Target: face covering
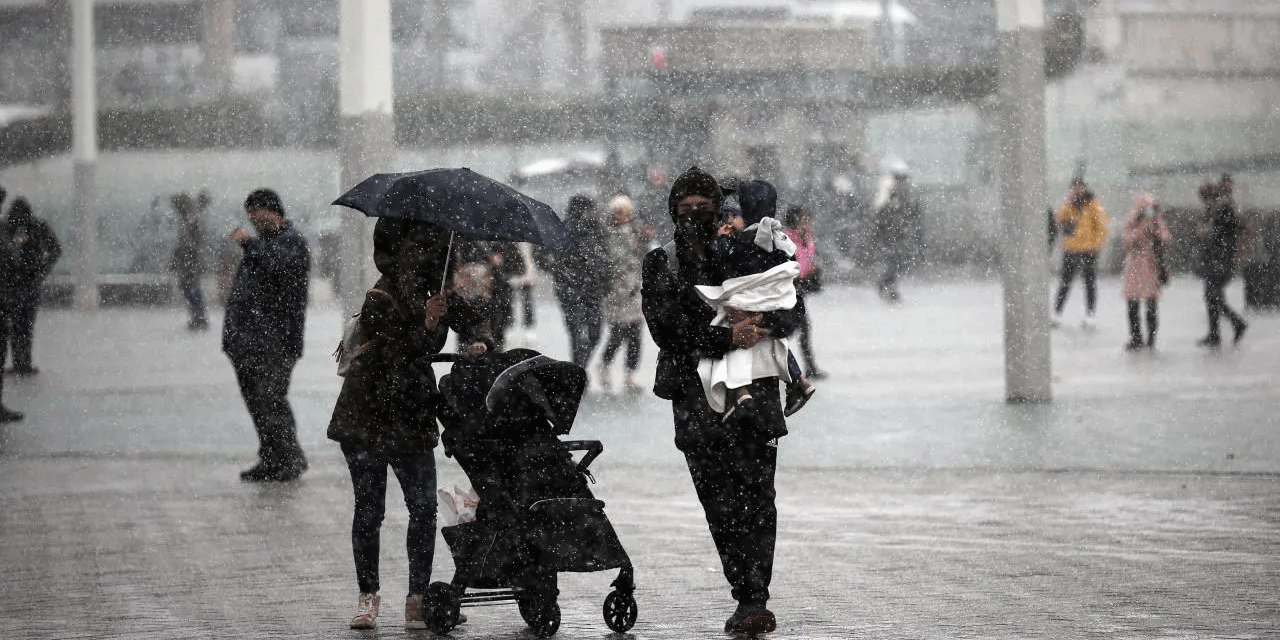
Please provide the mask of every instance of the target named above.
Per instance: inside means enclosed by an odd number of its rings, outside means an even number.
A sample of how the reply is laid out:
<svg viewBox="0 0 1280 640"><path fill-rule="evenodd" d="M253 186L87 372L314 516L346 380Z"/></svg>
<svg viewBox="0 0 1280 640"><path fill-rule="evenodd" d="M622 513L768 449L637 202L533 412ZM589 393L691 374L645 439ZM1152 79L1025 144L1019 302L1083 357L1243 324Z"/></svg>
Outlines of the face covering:
<svg viewBox="0 0 1280 640"><path fill-rule="evenodd" d="M706 250L716 233L715 215L709 212L705 214L686 215L678 217L675 224L674 239L682 274L688 281L700 284L708 284L703 277L703 261L706 256Z"/></svg>

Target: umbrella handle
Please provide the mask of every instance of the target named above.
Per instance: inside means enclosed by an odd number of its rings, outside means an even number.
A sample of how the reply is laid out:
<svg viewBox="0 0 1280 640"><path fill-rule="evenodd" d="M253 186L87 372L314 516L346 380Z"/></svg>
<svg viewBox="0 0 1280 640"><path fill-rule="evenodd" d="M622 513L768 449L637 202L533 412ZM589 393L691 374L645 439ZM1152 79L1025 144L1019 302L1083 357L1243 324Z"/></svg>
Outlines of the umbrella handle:
<svg viewBox="0 0 1280 640"><path fill-rule="evenodd" d="M451 231L450 230L448 248L446 254L446 259L444 265L441 284L439 290L440 293L444 293L446 284L448 279L448 272L455 232Z"/></svg>

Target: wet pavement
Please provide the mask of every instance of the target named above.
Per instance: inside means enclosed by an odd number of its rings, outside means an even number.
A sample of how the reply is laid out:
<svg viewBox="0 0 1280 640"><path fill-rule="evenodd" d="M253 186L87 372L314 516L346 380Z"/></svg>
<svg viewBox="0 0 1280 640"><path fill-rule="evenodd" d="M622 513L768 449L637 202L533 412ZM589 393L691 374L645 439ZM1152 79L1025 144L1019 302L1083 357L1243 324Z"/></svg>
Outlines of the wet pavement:
<svg viewBox="0 0 1280 640"><path fill-rule="evenodd" d="M780 535L773 589L780 638L1268 638L1280 635L1280 384L1280 315L1253 315L1243 344L1214 353L1193 346L1205 328L1197 283L1178 278L1163 300L1160 342L1155 353L1123 353L1126 332L1117 281L1103 279L1097 330L1064 327L1054 333L1054 403L1019 407L1004 403L999 284L991 282L910 282L900 306L885 306L867 287L837 286L810 300L820 365L831 373L782 441L779 480ZM383 535L383 619L378 632L349 631L355 593L349 546L350 488L339 452L323 433L339 384L329 357L341 327L339 314L320 294L309 315L306 354L295 374L292 399L312 468L298 483L270 486L242 485L235 474L251 462L256 443L216 332L188 334L179 309L46 310L39 319L36 352L39 376L6 380L5 404L29 414L24 422L0 426L1 638L341 638L402 637L404 509L390 506ZM668 408L647 394L604 393L597 387L587 397L573 435L605 442L594 485L636 566L640 617L629 638L718 637L732 606L686 472L672 444ZM562 638L610 637L599 612L614 572L561 575ZM530 638L513 605L466 610L471 620L450 635L460 638ZM541 347L557 358L568 352L557 312L545 298L539 306ZM434 574L448 580L453 564L439 541ZM441 485L464 480L456 465L441 456ZM1078 290L1068 302L1068 322L1078 322L1082 301ZM640 378L651 381L654 351L648 343Z"/></svg>

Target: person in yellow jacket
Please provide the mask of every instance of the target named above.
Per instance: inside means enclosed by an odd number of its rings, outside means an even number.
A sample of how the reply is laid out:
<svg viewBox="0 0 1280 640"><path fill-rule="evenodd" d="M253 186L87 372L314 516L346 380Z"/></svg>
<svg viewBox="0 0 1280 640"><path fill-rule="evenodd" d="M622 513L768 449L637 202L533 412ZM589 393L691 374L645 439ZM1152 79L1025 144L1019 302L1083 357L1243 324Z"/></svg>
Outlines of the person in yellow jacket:
<svg viewBox="0 0 1280 640"><path fill-rule="evenodd" d="M1051 324L1056 327L1060 325L1063 308L1076 272L1080 272L1084 281L1086 297L1086 316L1083 322L1085 328L1095 327L1097 256L1106 236L1106 214L1087 187L1082 178L1076 177L1071 181L1067 199L1059 206L1054 219L1062 238L1063 258L1060 283L1056 295L1054 313Z"/></svg>

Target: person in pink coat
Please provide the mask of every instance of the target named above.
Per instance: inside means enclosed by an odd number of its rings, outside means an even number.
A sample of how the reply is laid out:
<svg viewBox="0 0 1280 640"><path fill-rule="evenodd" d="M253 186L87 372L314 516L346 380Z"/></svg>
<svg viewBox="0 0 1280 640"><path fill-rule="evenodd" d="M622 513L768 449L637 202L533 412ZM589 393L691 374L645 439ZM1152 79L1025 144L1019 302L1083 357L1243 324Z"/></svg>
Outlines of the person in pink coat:
<svg viewBox="0 0 1280 640"><path fill-rule="evenodd" d="M1162 277L1162 252L1172 238L1161 212L1159 202L1152 196L1143 192L1137 196L1124 221L1122 235L1125 251L1122 292L1126 300L1131 341L1124 348L1131 351L1147 348L1153 348L1158 325L1158 298L1167 278L1167 271ZM1141 301L1146 301L1146 339L1144 343L1139 313Z"/></svg>

